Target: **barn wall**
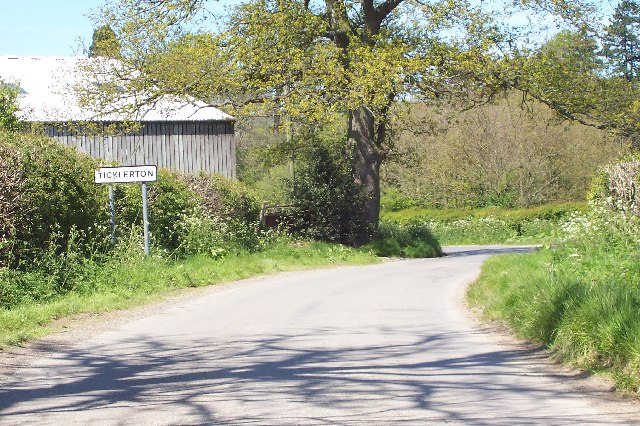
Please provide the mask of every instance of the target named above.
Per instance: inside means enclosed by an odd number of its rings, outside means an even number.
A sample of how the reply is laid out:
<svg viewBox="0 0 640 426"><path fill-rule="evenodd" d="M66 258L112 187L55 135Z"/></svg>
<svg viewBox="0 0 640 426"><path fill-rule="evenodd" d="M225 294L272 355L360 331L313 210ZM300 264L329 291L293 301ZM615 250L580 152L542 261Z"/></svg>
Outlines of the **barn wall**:
<svg viewBox="0 0 640 426"><path fill-rule="evenodd" d="M134 133L122 134L115 132L108 132L114 127L105 122L90 132L83 132L64 126L51 124L45 126L46 133L51 137L82 152L109 162L115 161L123 165L152 165L188 173L196 173L200 171L213 172L231 178L236 178L236 164L233 122L144 122L139 130Z"/></svg>

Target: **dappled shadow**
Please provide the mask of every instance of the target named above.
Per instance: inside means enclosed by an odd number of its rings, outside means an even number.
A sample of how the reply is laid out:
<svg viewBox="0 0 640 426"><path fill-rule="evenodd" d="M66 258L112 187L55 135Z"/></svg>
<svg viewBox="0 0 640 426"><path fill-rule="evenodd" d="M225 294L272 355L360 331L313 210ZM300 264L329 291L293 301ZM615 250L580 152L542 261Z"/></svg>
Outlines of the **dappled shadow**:
<svg viewBox="0 0 640 426"><path fill-rule="evenodd" d="M528 253L534 252L539 249L539 246L476 246L478 247L470 246L451 246L442 248L446 257L464 257L469 256L492 255L505 254Z"/></svg>
<svg viewBox="0 0 640 426"><path fill-rule="evenodd" d="M425 334L416 327L400 329L361 329L351 335L331 328L307 330L299 334L238 338L221 341L195 339L185 346L174 347L172 336L150 338L146 336L113 344L55 354L38 370L26 369L0 389L0 424L16 424L34 421L64 424L74 419L81 422L167 424L419 424L438 422L493 424L525 423L536 424L610 424L611 419L561 410L552 415L542 409L545 405L577 397L558 391L547 385L537 385L526 376L533 374L524 367L544 356L535 350L479 351L473 355L461 356L462 348L470 345L469 334L443 333ZM379 344L359 344L361 336L375 333L381 338ZM338 348L325 347L326 338L337 336L345 343ZM542 410L534 411L525 402Z"/></svg>

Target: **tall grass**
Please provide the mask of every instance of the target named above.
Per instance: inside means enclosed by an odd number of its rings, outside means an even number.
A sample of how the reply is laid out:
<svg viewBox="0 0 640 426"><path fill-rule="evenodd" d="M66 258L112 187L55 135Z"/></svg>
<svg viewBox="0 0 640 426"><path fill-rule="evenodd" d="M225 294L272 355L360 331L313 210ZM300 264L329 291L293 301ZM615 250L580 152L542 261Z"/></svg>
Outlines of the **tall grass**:
<svg viewBox="0 0 640 426"><path fill-rule="evenodd" d="M468 297L471 304L482 309L486 319L506 321L518 335L544 343L555 350L559 357L586 369L611 372L621 389L640 393L640 238L640 222L638 218L596 208L592 213L575 217L564 226L569 236L556 250L547 249L535 254L524 256L507 256L491 259L486 265L478 282L470 288Z"/></svg>

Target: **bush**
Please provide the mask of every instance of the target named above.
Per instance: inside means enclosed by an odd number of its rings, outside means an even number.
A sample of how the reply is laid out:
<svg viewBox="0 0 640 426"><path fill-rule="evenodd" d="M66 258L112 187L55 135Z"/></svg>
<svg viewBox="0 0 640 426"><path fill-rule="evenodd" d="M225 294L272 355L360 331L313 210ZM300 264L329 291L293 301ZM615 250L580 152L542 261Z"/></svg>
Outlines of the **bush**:
<svg viewBox="0 0 640 426"><path fill-rule="evenodd" d="M0 236L7 237L16 230L21 229L25 229L28 224L27 220L28 218L21 209L22 202L25 194L25 180L21 158L18 151L12 147L5 144L0 144L0 185L3 189L0 192Z"/></svg>
<svg viewBox="0 0 640 426"><path fill-rule="evenodd" d="M291 198L297 209L292 215L294 229L312 238L322 241L355 245L371 232L367 225L359 219L364 205L364 196L360 188L355 182L351 164L340 155L326 146L317 143L304 150L300 160L297 164L294 182L290 185L293 189Z"/></svg>
<svg viewBox="0 0 640 426"><path fill-rule="evenodd" d="M376 255L381 256L417 258L425 258L441 256L442 250L440 245L432 233L428 225L424 221L415 220L403 224L391 222L381 222L377 239L368 245Z"/></svg>
<svg viewBox="0 0 640 426"><path fill-rule="evenodd" d="M597 176L593 179L588 199L608 206L611 209L627 212L640 216L640 155L635 155L623 162L611 165L607 167Z"/></svg>
<svg viewBox="0 0 640 426"><path fill-rule="evenodd" d="M189 189L198 196L198 203L200 207L209 217L242 222L246 224L256 223L259 217L260 207L258 199L252 191L246 186L238 181L226 178L219 175L202 173L196 176L190 175L184 175L183 179Z"/></svg>
<svg viewBox="0 0 640 426"><path fill-rule="evenodd" d="M158 249L165 250L171 255L179 257L196 254L205 254L217 257L227 249L234 248L254 250L259 243L257 234L259 210L257 198L242 183L213 174L186 175L160 168L158 180L148 185L150 231L153 243ZM134 225L140 227L142 223L142 205L139 185L118 185L116 198L118 222L121 229L127 229Z"/></svg>
<svg viewBox="0 0 640 426"><path fill-rule="evenodd" d="M1 177L4 194L0 206L3 246L11 245L14 253L0 250L0 265L27 266L55 235L60 251L65 251L72 229L87 235L88 240L103 239L102 228L96 228L95 223L107 222L106 192L93 182L93 172L97 165L96 161L47 138L30 134L0 131L0 152L2 156L0 169L5 170ZM81 251L84 242L78 242Z"/></svg>
<svg viewBox="0 0 640 426"><path fill-rule="evenodd" d="M191 220L202 223L204 229L211 233L211 240L218 240L216 248L223 243L229 249L254 251L262 248L264 235L260 232L258 223L260 208L259 202L253 191L241 182L223 177L218 175L202 173L196 176L190 175L183 176L184 181L196 197L198 205L198 211L192 214ZM220 250L213 247L213 251Z"/></svg>
<svg viewBox="0 0 640 426"><path fill-rule="evenodd" d="M410 198L395 188L391 187L383 189L381 196L381 210L386 211L394 212L403 210L408 209L414 207L418 205L417 201Z"/></svg>
<svg viewBox="0 0 640 426"><path fill-rule="evenodd" d="M162 169L158 169L158 180L148 184L149 228L153 243L159 248L173 252L181 245L180 236L176 229L177 224L197 206L197 201L195 196L190 190L178 172ZM140 185L127 184L116 186L116 218L119 229L129 230L133 226L141 227L143 221L141 192Z"/></svg>
<svg viewBox="0 0 640 426"><path fill-rule="evenodd" d="M20 89L18 84L5 81L0 78L0 130L16 130L22 125L16 116L19 110L18 98L20 93Z"/></svg>

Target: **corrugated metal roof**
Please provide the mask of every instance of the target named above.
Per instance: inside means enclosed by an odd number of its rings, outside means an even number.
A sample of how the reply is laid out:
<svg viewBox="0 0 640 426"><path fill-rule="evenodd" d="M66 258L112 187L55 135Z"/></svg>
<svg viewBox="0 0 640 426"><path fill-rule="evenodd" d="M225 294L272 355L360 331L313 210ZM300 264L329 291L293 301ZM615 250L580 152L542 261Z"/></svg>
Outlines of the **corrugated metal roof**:
<svg viewBox="0 0 640 426"><path fill-rule="evenodd" d="M92 77L83 72L81 64L94 59L75 57L6 57L0 57L0 79L10 82L20 82L20 118L26 121L37 122L102 121L121 121L125 119L134 119L138 121L232 121L233 117L203 102L194 100L179 100L166 96L149 108L138 110L135 117L126 117L115 114L99 114L88 108L81 107L78 103L78 96L73 87L91 81Z"/></svg>

